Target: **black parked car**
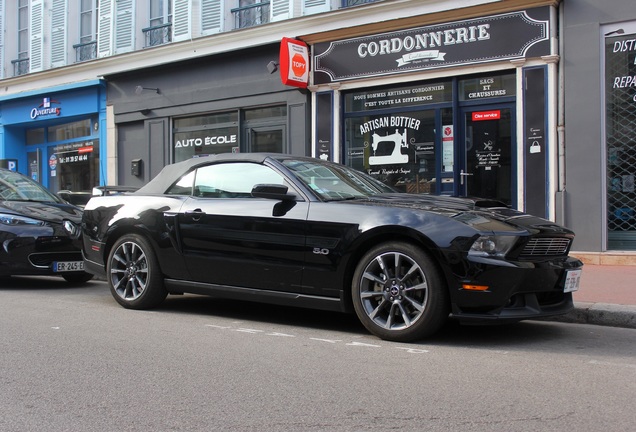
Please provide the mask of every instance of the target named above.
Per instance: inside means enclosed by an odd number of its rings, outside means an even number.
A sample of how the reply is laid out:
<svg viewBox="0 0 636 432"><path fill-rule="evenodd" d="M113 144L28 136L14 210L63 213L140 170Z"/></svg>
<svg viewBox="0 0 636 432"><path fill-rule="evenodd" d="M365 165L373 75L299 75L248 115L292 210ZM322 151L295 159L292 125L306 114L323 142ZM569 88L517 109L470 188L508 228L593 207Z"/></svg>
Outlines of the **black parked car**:
<svg viewBox="0 0 636 432"><path fill-rule="evenodd" d="M577 289L583 263L568 256L574 233L552 222L513 210L500 203L473 199L399 193L363 173L344 166L316 159L272 154L237 154L196 158L165 167L158 176L135 193L92 198L85 207L82 227L86 270L106 277L114 298L125 308L142 309L158 306L169 294L195 293L228 298L339 311L354 311L368 330L385 340L410 341L434 334L449 317L472 322L516 321L566 313L572 308L572 291Z"/></svg>
<svg viewBox="0 0 636 432"><path fill-rule="evenodd" d="M16 275L59 275L71 283L81 283L89 280L94 276L83 271L84 263L82 258L80 237L81 209L61 199L28 177L16 172L0 168L0 277Z"/></svg>

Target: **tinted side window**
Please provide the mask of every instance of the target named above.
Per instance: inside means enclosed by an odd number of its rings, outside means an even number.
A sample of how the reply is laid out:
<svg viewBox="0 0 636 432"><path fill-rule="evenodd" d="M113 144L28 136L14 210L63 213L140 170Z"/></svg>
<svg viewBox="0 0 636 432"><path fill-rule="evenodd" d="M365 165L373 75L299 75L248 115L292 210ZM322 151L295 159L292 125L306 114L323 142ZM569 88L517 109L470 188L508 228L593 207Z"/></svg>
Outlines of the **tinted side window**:
<svg viewBox="0 0 636 432"><path fill-rule="evenodd" d="M251 198L251 191L254 186L258 184L286 184L283 177L272 169L266 166L254 163L235 162L235 163L214 164L199 168L196 173L194 185L194 195L199 197L210 198Z"/></svg>

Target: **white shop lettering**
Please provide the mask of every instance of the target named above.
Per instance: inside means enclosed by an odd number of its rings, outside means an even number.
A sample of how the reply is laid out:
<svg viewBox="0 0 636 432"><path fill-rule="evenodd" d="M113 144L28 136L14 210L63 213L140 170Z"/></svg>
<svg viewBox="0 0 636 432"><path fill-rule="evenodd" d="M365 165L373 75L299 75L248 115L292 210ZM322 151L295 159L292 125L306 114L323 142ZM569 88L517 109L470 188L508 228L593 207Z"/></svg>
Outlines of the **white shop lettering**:
<svg viewBox="0 0 636 432"><path fill-rule="evenodd" d="M194 147L222 144L232 144L237 142L237 135L230 135L228 136L219 136L200 138L194 138L181 140L177 140L175 144L175 148Z"/></svg>
<svg viewBox="0 0 636 432"><path fill-rule="evenodd" d="M384 39L377 41L365 42L358 45L358 54L360 58L399 53L403 51L409 52L415 50L420 50L429 48L481 41L490 39L490 34L488 31L491 24L481 24L483 25L472 26L420 34L398 38Z"/></svg>

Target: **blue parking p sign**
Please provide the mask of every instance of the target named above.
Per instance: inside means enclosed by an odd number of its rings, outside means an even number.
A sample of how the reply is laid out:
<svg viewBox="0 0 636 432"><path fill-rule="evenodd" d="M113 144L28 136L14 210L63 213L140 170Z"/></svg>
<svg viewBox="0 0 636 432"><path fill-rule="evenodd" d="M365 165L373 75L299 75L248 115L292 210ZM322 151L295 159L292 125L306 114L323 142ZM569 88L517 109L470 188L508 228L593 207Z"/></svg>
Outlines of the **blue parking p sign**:
<svg viewBox="0 0 636 432"><path fill-rule="evenodd" d="M8 169L12 171L17 171L17 167L18 163L17 159L0 159L0 167Z"/></svg>

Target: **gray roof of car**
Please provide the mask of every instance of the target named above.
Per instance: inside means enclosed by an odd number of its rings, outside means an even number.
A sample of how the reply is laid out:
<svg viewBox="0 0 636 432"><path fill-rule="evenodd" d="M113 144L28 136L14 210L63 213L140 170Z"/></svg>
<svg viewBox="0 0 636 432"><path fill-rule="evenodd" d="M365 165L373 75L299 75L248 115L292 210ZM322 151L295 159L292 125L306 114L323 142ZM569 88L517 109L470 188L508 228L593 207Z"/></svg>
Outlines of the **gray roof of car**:
<svg viewBox="0 0 636 432"><path fill-rule="evenodd" d="M191 171L197 167L213 163L224 162L247 162L263 163L267 158L272 157L279 159L284 158L289 155L270 153L222 153L224 154L209 155L197 157L165 166L151 181L136 191L135 194L162 194L180 178L186 173Z"/></svg>

